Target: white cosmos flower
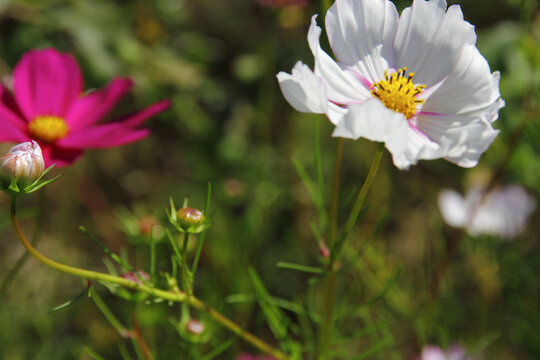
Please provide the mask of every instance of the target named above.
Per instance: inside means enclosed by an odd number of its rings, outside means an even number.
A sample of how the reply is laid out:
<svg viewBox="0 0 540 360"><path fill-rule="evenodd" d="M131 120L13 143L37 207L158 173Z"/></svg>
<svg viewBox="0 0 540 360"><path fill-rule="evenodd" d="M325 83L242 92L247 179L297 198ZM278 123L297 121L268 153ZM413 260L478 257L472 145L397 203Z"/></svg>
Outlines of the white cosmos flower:
<svg viewBox="0 0 540 360"><path fill-rule="evenodd" d="M444 221L452 227L465 228L472 235L479 235L483 234L497 236L504 238L512 238L524 231L529 217L536 207L536 202L520 185L511 185L495 189L486 194L478 189L472 189L468 191L465 197L453 190L446 189L439 194L439 208Z"/></svg>
<svg viewBox="0 0 540 360"><path fill-rule="evenodd" d="M280 72L277 76L282 92L289 103L300 112L324 113L335 126L333 136L355 139L362 137L383 143L392 154L394 164L402 170L422 159L444 158L463 167L474 167L480 156L491 144L498 133L490 124L498 118L498 111L504 104L499 92L499 72L491 73L488 64L475 46L476 37L473 26L464 20L459 6L448 7L445 0L417 0L399 16L395 6L389 0L336 0L326 14L326 31L337 62L321 49L319 42L321 30L313 16L308 35L308 42L315 59L314 71L300 61L295 65L291 74Z"/></svg>

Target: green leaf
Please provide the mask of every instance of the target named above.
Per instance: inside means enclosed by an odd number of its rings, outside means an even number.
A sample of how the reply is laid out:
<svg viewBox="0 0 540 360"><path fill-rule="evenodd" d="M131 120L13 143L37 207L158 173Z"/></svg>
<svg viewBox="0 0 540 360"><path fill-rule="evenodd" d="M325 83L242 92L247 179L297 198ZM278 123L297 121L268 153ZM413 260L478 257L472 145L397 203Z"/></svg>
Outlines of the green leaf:
<svg viewBox="0 0 540 360"><path fill-rule="evenodd" d="M70 300L58 306L57 306L49 311L48 314L52 314L53 313L61 310L68 307L74 303L86 294L87 294L90 287L90 283L87 279L87 287L80 293Z"/></svg>
<svg viewBox="0 0 540 360"><path fill-rule="evenodd" d="M287 326L289 322L289 320L278 307L274 304L270 295L256 272L253 268L249 268L248 272L251 278L252 282L257 298L259 305L263 311L263 313L272 332L277 339L281 342L287 340L288 334Z"/></svg>
<svg viewBox="0 0 540 360"><path fill-rule="evenodd" d="M288 269L299 271L316 274L322 274L324 271L324 269L317 267L308 266L297 264L285 262L278 262L277 265L278 267Z"/></svg>

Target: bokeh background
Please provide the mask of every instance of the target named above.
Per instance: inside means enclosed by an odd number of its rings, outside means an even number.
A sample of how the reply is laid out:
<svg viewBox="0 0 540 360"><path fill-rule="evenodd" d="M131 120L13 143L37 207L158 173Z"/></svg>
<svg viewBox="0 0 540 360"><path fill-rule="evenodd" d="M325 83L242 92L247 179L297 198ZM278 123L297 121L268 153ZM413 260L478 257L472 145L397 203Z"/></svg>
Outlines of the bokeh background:
<svg viewBox="0 0 540 360"><path fill-rule="evenodd" d="M306 38L310 15L322 12L319 2L308 2L303 6L265 6L252 0L202 0L110 1L100 0L42 1L4 0L0 2L0 73L5 81L22 54L31 49L50 47L73 54L82 68L87 89L102 87L116 76L130 76L137 84L114 114L131 112L164 98L172 99L172 109L147 122L153 134L143 141L116 149L87 152L75 165L54 171L64 176L40 194L34 194L20 203L24 229L29 236L37 226L40 250L57 260L107 272L102 251L77 228L81 225L116 253L123 253L136 268L149 269L147 226L167 227L165 209L171 196L180 205L186 196L192 206L203 208L208 181L212 184L211 222L197 276L196 295L272 344L276 343L256 302L248 268L254 268L274 297L301 305L301 309L317 312L319 283L313 275L276 267L279 260L315 266L319 264L319 252L309 224L318 214L292 161L298 161L314 177L316 128L320 129L325 186L329 193L336 140L330 137L332 126L323 116L296 113L282 97L274 74L290 70L297 60L313 65ZM483 359L540 359L540 214L535 211L524 234L508 242L494 237L465 235L434 299L427 294L435 270L456 232L443 223L437 207L438 192L447 187L463 192L471 185L485 185L496 173L498 183L521 183L537 200L540 193L539 93L540 81L540 19L537 0L466 0L448 2L461 5L466 20L477 26L478 46L493 70L501 71L501 92L506 104L494 126L502 132L475 169L464 169L442 160L424 161L407 171L396 170L386 152L364 213L349 242L339 277L335 359L412 359L428 342L445 347L458 342ZM102 315L90 298L84 297L62 311L47 313L84 290L83 281L48 269L30 258L17 273L12 271L24 253L9 225L8 196L0 196L0 359L137 359L131 340L122 338ZM136 313L143 333L156 359L199 359L232 338L230 346L216 358L233 359L237 353L257 351L197 312L210 336L194 346L176 330L180 307L121 300L96 283L101 296L124 325L132 328L132 312ZM345 142L339 221L345 220L375 152L376 144L363 140ZM296 341L313 345L313 326L292 303L282 302ZM158 266L164 271L171 271L167 243L158 244ZM400 10L411 3L394 1ZM0 144L3 152L12 144Z"/></svg>

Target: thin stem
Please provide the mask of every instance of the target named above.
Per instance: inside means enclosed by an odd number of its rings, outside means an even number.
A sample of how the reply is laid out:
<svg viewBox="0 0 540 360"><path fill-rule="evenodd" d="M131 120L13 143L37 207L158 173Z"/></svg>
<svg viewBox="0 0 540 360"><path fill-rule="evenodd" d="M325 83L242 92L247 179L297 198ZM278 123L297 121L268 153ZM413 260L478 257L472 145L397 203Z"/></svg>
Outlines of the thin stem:
<svg viewBox="0 0 540 360"><path fill-rule="evenodd" d="M14 228L19 240L25 249L36 259L45 265L59 271L84 278L98 280L120 285L129 288L146 293L161 299L182 303L187 301L192 306L200 310L204 311L216 321L246 341L250 343L262 351L272 355L279 360L288 360L288 355L274 348L265 342L246 331L235 323L192 295L188 297L185 293L177 291L170 291L153 288L143 284L139 284L121 277L78 268L63 264L50 259L38 252L29 242L24 235L20 226L16 213L16 196L11 196L10 211L11 217Z"/></svg>
<svg viewBox="0 0 540 360"><path fill-rule="evenodd" d="M331 252L331 265L335 262L341 250L342 246L357 220L363 205L365 199L374 181L384 150L384 143L380 143L378 147L365 181L360 190L350 215L348 219L343 232L334 245L334 251Z"/></svg>
<svg viewBox="0 0 540 360"><path fill-rule="evenodd" d="M339 188L341 168L342 161L343 145L343 138L339 138L337 143L333 177L332 196L331 200L330 215L330 232L329 236L328 243L329 248L331 248L335 240L337 232L338 205L339 199Z"/></svg>
<svg viewBox="0 0 540 360"><path fill-rule="evenodd" d="M98 308L102 313L110 324L111 324L121 337L127 338L131 337L131 333L116 317L101 298L96 290L92 286L90 292L92 299Z"/></svg>
<svg viewBox="0 0 540 360"><path fill-rule="evenodd" d="M323 293L322 312L322 321L320 325L318 336L318 348L319 358L326 358L332 335L333 325L333 315L335 299L336 285L336 274L331 263L332 262L328 262L330 271L326 275L323 281L322 289ZM331 249L335 241L337 230L338 206L340 177L342 160L343 146L343 139L339 138L337 143L336 150L333 178L332 195L330 205L330 231L328 241L328 248Z"/></svg>
<svg viewBox="0 0 540 360"><path fill-rule="evenodd" d="M336 289L336 269L334 265L341 251L342 246L357 220L368 192L372 185L377 172L384 149L384 143L380 143L378 147L365 181L361 188L345 227L344 232L336 239L332 245L328 265L328 273L325 278L323 284L323 307L321 327L319 333L319 359L327 359L329 345L332 339L333 317ZM333 195L337 196L338 192L334 190ZM339 178L334 172L334 178ZM336 165L335 170L340 170ZM334 188L340 186L334 184ZM333 197L332 203L336 200Z"/></svg>
<svg viewBox="0 0 540 360"><path fill-rule="evenodd" d="M24 266L30 255L27 251L21 255L12 268L5 277L0 287L0 297L4 297L3 296L13 281ZM45 188L40 192L38 206L38 213L37 220L32 236L31 244L35 246L39 243L41 231L43 226L44 217L44 213L46 193Z"/></svg>
<svg viewBox="0 0 540 360"><path fill-rule="evenodd" d="M205 229L199 236L197 248L192 266L192 276L194 277L196 272L202 250L204 243L206 231ZM206 219L207 218L209 209L212 191L212 186L210 182L208 184L206 201L205 202L205 206L203 212L203 213Z"/></svg>
<svg viewBox="0 0 540 360"><path fill-rule="evenodd" d="M152 360L154 359L146 342L142 334L136 315L135 311L134 309L132 313L133 333L134 337L145 359L146 360Z"/></svg>
<svg viewBox="0 0 540 360"><path fill-rule="evenodd" d="M183 282L183 290L190 295L192 293L191 288L191 281L188 276L186 268L187 259L187 246L189 239L189 234L186 230L183 237L183 242L181 252L181 257L182 263L181 270L181 274Z"/></svg>

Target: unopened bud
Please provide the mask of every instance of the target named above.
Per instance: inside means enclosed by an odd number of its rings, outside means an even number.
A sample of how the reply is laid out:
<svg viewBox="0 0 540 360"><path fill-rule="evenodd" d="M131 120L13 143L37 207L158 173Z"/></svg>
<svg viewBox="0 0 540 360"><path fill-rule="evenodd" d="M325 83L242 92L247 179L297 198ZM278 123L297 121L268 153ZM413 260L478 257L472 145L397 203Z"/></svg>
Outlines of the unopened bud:
<svg viewBox="0 0 540 360"><path fill-rule="evenodd" d="M203 213L199 210L194 208L186 207L178 210L177 213L178 222L181 227L186 230L192 227L200 224L204 221L205 217Z"/></svg>
<svg viewBox="0 0 540 360"><path fill-rule="evenodd" d="M193 335L201 335L204 331L205 328L204 323L194 319L191 319L186 325L186 331Z"/></svg>
<svg viewBox="0 0 540 360"><path fill-rule="evenodd" d="M37 142L33 141L19 144L11 148L8 153L0 158L1 173L5 176L15 178L26 183L30 183L39 178L44 171L44 162L41 149Z"/></svg>
<svg viewBox="0 0 540 360"><path fill-rule="evenodd" d="M125 279L129 280L138 284L142 284L144 279L144 281L148 281L151 279L150 278L149 274L141 270L140 270L136 272L138 273L130 272L125 273L121 276Z"/></svg>
<svg viewBox="0 0 540 360"><path fill-rule="evenodd" d="M324 259L328 259L330 256L330 251L326 244L322 243L318 245L318 248L319 252Z"/></svg>

